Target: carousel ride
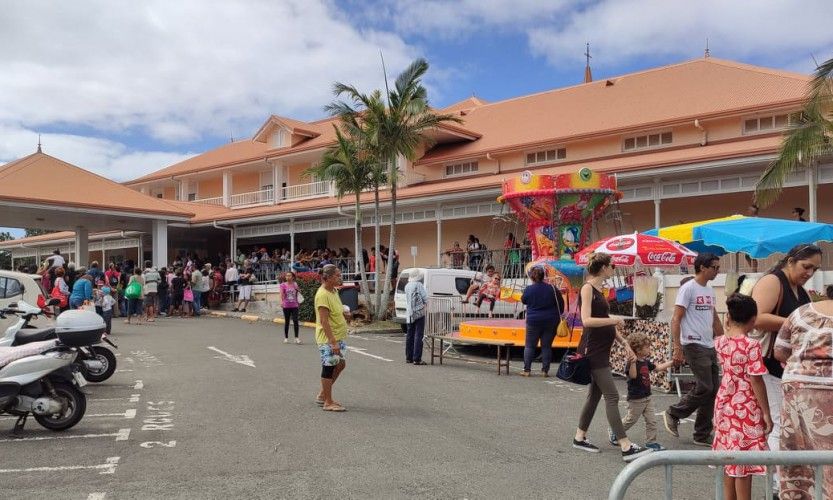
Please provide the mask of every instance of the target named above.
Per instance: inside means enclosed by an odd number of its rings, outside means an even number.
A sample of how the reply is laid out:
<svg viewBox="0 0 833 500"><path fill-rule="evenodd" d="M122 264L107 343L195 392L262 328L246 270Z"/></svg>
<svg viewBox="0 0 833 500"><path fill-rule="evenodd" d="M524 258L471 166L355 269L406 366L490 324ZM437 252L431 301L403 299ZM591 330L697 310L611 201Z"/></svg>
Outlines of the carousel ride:
<svg viewBox="0 0 833 500"><path fill-rule="evenodd" d="M565 313L566 327L558 328L552 347L577 347L583 330L577 306L578 293L583 279L584 269L575 262L574 256L587 245L593 225L622 194L617 190L615 176L595 173L585 167L576 173L556 175L540 175L524 172L520 177L505 181L499 201L511 209L526 229L531 248L532 259L525 267L526 272L536 265L545 269L545 281L558 289L565 299L566 308ZM525 321L521 319L474 319L461 322L459 329L461 337L499 340L519 346L525 345ZM500 294L510 300L517 300L519 294L510 292Z"/></svg>

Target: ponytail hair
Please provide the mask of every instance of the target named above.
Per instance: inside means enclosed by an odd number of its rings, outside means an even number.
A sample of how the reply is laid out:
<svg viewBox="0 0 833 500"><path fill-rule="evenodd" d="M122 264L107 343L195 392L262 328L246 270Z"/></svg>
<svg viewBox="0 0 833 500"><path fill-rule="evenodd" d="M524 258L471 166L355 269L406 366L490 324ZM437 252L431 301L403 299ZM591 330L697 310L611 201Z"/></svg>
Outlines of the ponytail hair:
<svg viewBox="0 0 833 500"><path fill-rule="evenodd" d="M801 244L795 246L781 259L770 269L768 270L766 274L772 274L779 270L781 270L789 264L789 263L808 259L816 255L822 255L822 251L821 248L814 244Z"/></svg>
<svg viewBox="0 0 833 500"><path fill-rule="evenodd" d="M588 263L587 270L590 275L594 276L598 275L605 266L611 265L611 255L603 253L591 253L588 257Z"/></svg>

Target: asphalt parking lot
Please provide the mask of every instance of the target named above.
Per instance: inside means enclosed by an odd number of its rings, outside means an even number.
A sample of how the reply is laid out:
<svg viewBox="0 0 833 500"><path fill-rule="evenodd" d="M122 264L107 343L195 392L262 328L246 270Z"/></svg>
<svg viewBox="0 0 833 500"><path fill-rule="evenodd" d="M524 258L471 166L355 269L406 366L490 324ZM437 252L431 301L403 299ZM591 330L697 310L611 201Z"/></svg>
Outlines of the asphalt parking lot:
<svg viewBox="0 0 833 500"><path fill-rule="evenodd" d="M403 339L399 334L367 334L350 337L347 369L336 385L335 396L349 411L339 414L324 412L313 402L319 386L320 367L310 328L302 328L303 346L282 343L282 325L227 319L198 319L162 319L153 324L134 327L115 322L114 339L119 346L118 370L109 381L84 387L89 397L86 417L75 427L64 433L48 432L31 419L20 439L10 436L14 420L0 416L0 480L4 498L39 499L56 492L64 499L271 498L575 498L603 499L623 464L618 450L604 443L606 425L601 405L589 435L603 450L594 456L569 447L585 389L552 379L495 375L495 366L452 359L441 367L405 365ZM685 468L674 471L675 498L704 498L704 487L710 492L714 474L707 469ZM661 498L663 481L661 471L652 471L640 477L627 498ZM660 433L660 439L667 447L690 448L691 423L685 421L680 441ZM657 408L662 409L677 397L657 394ZM638 442L644 441L644 426L639 423L631 436ZM473 360L489 353L470 351ZM522 366L515 361L513 375Z"/></svg>

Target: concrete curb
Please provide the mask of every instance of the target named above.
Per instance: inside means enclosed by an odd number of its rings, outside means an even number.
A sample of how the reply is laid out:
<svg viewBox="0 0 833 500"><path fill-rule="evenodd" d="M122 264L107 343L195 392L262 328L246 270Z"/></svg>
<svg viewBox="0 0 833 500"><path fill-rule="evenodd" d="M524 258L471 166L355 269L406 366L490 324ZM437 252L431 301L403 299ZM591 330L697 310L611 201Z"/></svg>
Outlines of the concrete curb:
<svg viewBox="0 0 833 500"><path fill-rule="evenodd" d="M277 318L262 316L242 314L236 314L232 312L220 311L210 311L207 316L218 318L240 319L246 321L252 322L261 321L272 322L276 324L284 324L285 322L283 318ZM302 322L299 324L306 327L315 328L315 322Z"/></svg>

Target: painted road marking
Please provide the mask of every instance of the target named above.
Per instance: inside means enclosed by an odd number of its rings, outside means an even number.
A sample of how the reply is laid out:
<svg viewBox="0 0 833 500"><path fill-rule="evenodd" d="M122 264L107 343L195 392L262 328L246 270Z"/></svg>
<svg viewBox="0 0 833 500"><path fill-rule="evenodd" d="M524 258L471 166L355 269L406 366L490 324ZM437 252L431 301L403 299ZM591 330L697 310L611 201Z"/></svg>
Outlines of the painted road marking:
<svg viewBox="0 0 833 500"><path fill-rule="evenodd" d="M85 414L83 418L97 418L118 417L122 417L126 419L131 419L135 418L136 414L136 409L128 409L123 413L117 413L95 414Z"/></svg>
<svg viewBox="0 0 833 500"><path fill-rule="evenodd" d="M365 352L365 349L351 346L347 346L348 350L356 353L362 355L387 362L392 362L393 360Z"/></svg>
<svg viewBox="0 0 833 500"><path fill-rule="evenodd" d="M90 493L87 498L87 500L104 500L106 496L106 493L102 492L93 492L95 493Z"/></svg>
<svg viewBox="0 0 833 500"><path fill-rule="evenodd" d="M400 344L404 344L405 342L405 341L386 338L382 340L384 340L388 342Z"/></svg>
<svg viewBox="0 0 833 500"><path fill-rule="evenodd" d="M355 338L363 340L369 340L371 339L355 334L350 334L350 338Z"/></svg>
<svg viewBox="0 0 833 500"><path fill-rule="evenodd" d="M119 369L114 372L116 373L121 373L134 372L134 370L130 369Z"/></svg>
<svg viewBox="0 0 833 500"><path fill-rule="evenodd" d="M143 381L141 380L137 380L135 383L135 385L133 387L134 390L139 390L143 389Z"/></svg>
<svg viewBox="0 0 833 500"><path fill-rule="evenodd" d="M86 401L97 401L95 402L104 401L122 401L126 400L129 402L134 403L139 401L140 395L138 394L133 394L128 398L121 397L119 398L90 398Z"/></svg>
<svg viewBox="0 0 833 500"><path fill-rule="evenodd" d="M38 467L15 469L0 469L0 474L9 473L47 472L56 472L76 470L101 470L100 474L114 474L115 470L119 463L120 457L108 457L104 464L85 466L67 466L45 467Z"/></svg>
<svg viewBox="0 0 833 500"><path fill-rule="evenodd" d="M129 439L131 429L125 428L113 433L92 434L76 435L41 436L35 437L16 438L6 439L0 439L0 443L9 443L29 441L43 441L48 440L71 439L93 438L106 437L116 437L115 441L125 441Z"/></svg>
<svg viewBox="0 0 833 500"><path fill-rule="evenodd" d="M211 350L218 353L222 355L222 357L219 356L215 356L216 359L222 359L254 368L256 368L254 362L246 355L233 355L229 353L223 351L213 346L207 346L207 349Z"/></svg>

